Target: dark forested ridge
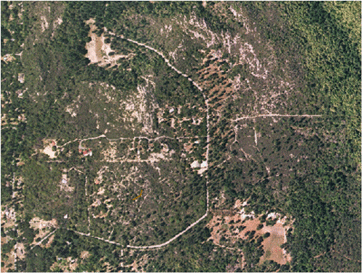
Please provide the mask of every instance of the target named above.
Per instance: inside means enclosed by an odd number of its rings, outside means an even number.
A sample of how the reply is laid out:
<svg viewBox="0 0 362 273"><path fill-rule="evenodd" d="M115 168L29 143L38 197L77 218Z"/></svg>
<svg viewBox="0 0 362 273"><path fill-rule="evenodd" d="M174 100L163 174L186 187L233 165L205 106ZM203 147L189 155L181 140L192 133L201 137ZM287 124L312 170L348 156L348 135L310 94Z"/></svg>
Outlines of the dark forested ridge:
<svg viewBox="0 0 362 273"><path fill-rule="evenodd" d="M63 271L77 263L76 271L127 271L131 270L164 271L361 271L361 61L361 2L207 2L206 6L198 2L15 2L1 2L1 84L2 104L1 191L2 213L14 210L17 215L2 222L2 267L9 271ZM273 211L294 219L283 248L291 254L291 262L281 265L271 260L259 262L264 254L261 242L269 236L233 241L224 237L220 247L210 240L212 229L206 227L216 210L231 210L237 200L248 200L250 209L258 215ZM82 143L93 150L93 157L82 157L78 151L80 145L77 141L60 149L55 146L56 160L40 152L48 139L57 140L59 146L73 140L103 135L111 139L126 137L136 139L117 143L115 150L120 158L127 154L133 159L147 160L167 147L175 153L157 167L169 170L166 177L145 163L128 164L108 163L103 179L108 186L103 197L95 198L101 186L95 183L103 166L104 150L112 148L106 138ZM165 247L147 251L130 250L126 244L149 245L163 243L205 214L205 176L200 176L188 166L194 160L203 161L205 157L206 113L203 94L188 80L171 69L159 55L126 39L144 43L162 52L174 66L199 84L210 99L210 159L208 172L211 213L195 227ZM95 19L96 34L109 40L115 54L125 55L114 66L93 64L86 58L90 27L86 20ZM153 133L146 134L149 139L137 139L147 124L128 117L121 103L130 104L142 85L147 87L145 108L157 105L151 116ZM141 188L151 187L152 191L142 210L130 201L122 202L116 184L124 174L129 174L136 184L129 184L123 195L136 196ZM55 234L40 246L32 246L33 241L39 242L37 231L28 224L35 216L48 221L56 218L58 225L46 230ZM315 115L319 118L294 117L283 119L263 118L234 121L237 117L265 114L265 109L281 114ZM63 173L75 166L82 172L73 170L67 173L72 192L59 191ZM289 82L292 87L283 95L265 102L264 97L272 97L280 89L279 82ZM16 245L24 245L25 256L14 263L10 254ZM120 246L77 234L73 230L87 234L90 222L93 227L91 235L118 242ZM190 138L193 142L169 140L149 140L160 135ZM258 61L268 69L266 79L262 78ZM136 169L141 169L142 179L130 174ZM75 116L65 109L76 108L80 105ZM88 219L91 214L105 216ZM65 262L68 256L77 262ZM223 223L223 230L232 229ZM241 52L253 45L253 50ZM102 205L91 207L100 200ZM50 248L43 247L49 241Z"/></svg>

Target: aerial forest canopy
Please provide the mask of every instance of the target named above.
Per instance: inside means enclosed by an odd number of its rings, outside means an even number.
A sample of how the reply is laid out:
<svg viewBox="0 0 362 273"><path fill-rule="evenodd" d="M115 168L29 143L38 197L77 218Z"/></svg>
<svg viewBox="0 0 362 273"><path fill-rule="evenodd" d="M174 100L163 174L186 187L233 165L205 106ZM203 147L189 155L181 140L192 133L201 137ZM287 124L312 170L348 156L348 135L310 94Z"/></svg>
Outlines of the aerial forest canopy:
<svg viewBox="0 0 362 273"><path fill-rule="evenodd" d="M338 271L361 272L361 2L163 2L81 2L26 2L2 1L1 6L1 133L2 271L215 271Z"/></svg>

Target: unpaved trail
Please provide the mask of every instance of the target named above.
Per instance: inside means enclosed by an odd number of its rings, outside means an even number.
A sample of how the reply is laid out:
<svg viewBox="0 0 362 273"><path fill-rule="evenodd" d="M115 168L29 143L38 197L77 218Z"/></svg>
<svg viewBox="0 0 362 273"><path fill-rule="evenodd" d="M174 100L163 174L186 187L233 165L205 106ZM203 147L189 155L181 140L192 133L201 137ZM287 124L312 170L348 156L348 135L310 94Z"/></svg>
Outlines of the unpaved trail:
<svg viewBox="0 0 362 273"><path fill-rule="evenodd" d="M133 43L146 48L153 51L163 58L167 65L176 72L182 76L188 79L202 94L204 98L206 107L207 115L206 114L207 122L207 135L206 158L206 198L207 204L206 211L205 215L200 218L184 230L166 242L162 244L151 246L138 247L132 246L126 246L132 248L158 248L164 246L168 244L183 234L188 230L205 218L208 214L209 210L209 194L208 187L209 181L208 176L209 154L210 137L209 130L209 120L210 116L208 99L202 88L187 75L183 73L173 66L170 62L164 55L163 53L159 51L154 48L142 43L136 41L131 39L125 38L122 36L117 36L119 37ZM110 33L111 35L115 35L114 33Z"/></svg>
<svg viewBox="0 0 362 273"><path fill-rule="evenodd" d="M40 241L38 242L30 248L31 250L36 246L40 244L50 236L55 233L58 229L59 228L56 229L52 232L51 232L47 235Z"/></svg>
<svg viewBox="0 0 362 273"><path fill-rule="evenodd" d="M148 246L135 246L129 245L125 246L128 248L139 249L148 249L159 248L165 246L176 239L182 235L186 232L205 218L206 218L208 213L206 212L204 215L195 222L189 226L183 231L179 233L164 243L156 245ZM81 232L73 230L67 229L74 232L80 235L97 239L108 243L113 244L120 246L122 244L112 241L99 237L95 236L90 236L92 235Z"/></svg>
<svg viewBox="0 0 362 273"><path fill-rule="evenodd" d="M118 243L108 240L95 236L89 235L90 234L85 234L85 233L69 229L66 230L72 231L80 235L93 238L103 241L108 243L113 244L120 246L122 245L119 243Z"/></svg>
<svg viewBox="0 0 362 273"><path fill-rule="evenodd" d="M88 233L90 236L90 224L91 226L90 219L90 208L88 205L87 209L87 213L88 227ZM85 180L86 180L85 185L85 197L87 201L88 199L88 190L87 192L88 179L86 175Z"/></svg>
<svg viewBox="0 0 362 273"><path fill-rule="evenodd" d="M169 60L165 57L163 53L159 51L154 48L142 43L118 35L121 38L138 45L146 48L156 53L163 58L167 65L176 72L190 81L202 94L205 100L207 125L207 130L206 163L206 170L208 171L209 161L210 135L209 133L210 129L210 115L209 102L207 97L202 88L187 75L183 73L172 65ZM207 217L209 210L209 194L208 187L209 181L208 172L206 173L206 200L207 202L206 213L196 221L190 225L184 230L173 237L167 241L161 244L148 246L137 246L127 245L127 248L138 249L151 249L164 247L182 235L194 226ZM264 115L251 116L241 117L231 121L234 122L245 119L251 119L263 117L309 117L307 118L316 117L320 117L323 115L292 115L270 114L266 114ZM115 139L108 139L104 134L99 136L80 140L80 146L83 141L94 139L102 138L106 138L110 141L115 141L125 139L146 139L150 140L150 138L146 137L121 138ZM102 238L83 233L78 231L72 230L74 232L81 235L94 238L111 244L120 245L119 243ZM167 136L161 136L153 139L154 140L164 138L175 139ZM59 147L63 147L68 144L76 141L80 139L75 139L64 144ZM118 36L111 32L107 32L113 36ZM181 139L184 137L178 137L177 139ZM255 139L256 145L258 141Z"/></svg>
<svg viewBox="0 0 362 273"><path fill-rule="evenodd" d="M245 119L251 119L263 117L306 117L310 118L317 117L322 117L322 115L307 115L309 114L298 115L276 114L261 114L263 115L249 116L242 117L232 120L234 122Z"/></svg>
<svg viewBox="0 0 362 273"><path fill-rule="evenodd" d="M84 141L97 139L102 138L106 138L108 141L113 142L111 141L128 140L142 139L146 139L149 141L154 141L165 138L168 139L188 139L205 137L208 137L206 136L185 137L175 137L163 136L159 136L155 138L151 138L144 136L126 137L122 137L114 139L111 139L107 137L103 133L102 135L94 137L92 137L84 139L79 139L77 138L66 143L60 146L58 146L58 148L62 148L67 145L74 142L79 141L80 141L80 148L85 148L81 146L81 143Z"/></svg>
<svg viewBox="0 0 362 273"><path fill-rule="evenodd" d="M122 36L117 36L119 37L133 43L146 48L155 52L162 57L165 61L167 65L179 74L186 78L201 92L205 100L206 109L207 113L207 134L206 139L207 137L206 156L206 170L208 172L209 160L209 155L210 139L209 128L210 130L209 122L210 116L208 99L203 91L203 89L189 77L185 74L184 74L172 65L171 65L169 60L165 57L163 53L145 44L129 39L125 38ZM147 249L160 248L167 245L182 235L194 226L207 217L209 210L209 196L208 185L209 181L208 177L208 173L206 172L206 203L207 201L206 213L196 221L190 225L184 230L173 237L167 241L161 244L149 246L137 246L127 245L127 248L140 249ZM102 241L117 245L121 245L115 242L104 239L99 237L91 236L88 234L72 230L76 233L85 236L95 238ZM99 135L101 136L81 140L81 142L87 140L91 139L95 139L107 136L103 135ZM169 138L171 137L162 136L155 139L164 138ZM144 137L137 137L140 138L148 139L150 138ZM116 36L114 33L109 32L111 35ZM119 140L123 138L117 139Z"/></svg>
<svg viewBox="0 0 362 273"><path fill-rule="evenodd" d="M67 142L60 146L57 147L59 148L63 148L65 146L78 140L78 138L74 139L76 140L72 140Z"/></svg>
<svg viewBox="0 0 362 273"><path fill-rule="evenodd" d="M197 224L205 218L206 218L208 214L208 209L205 214L195 222L189 226L183 231L179 233L169 240L164 243L156 245L148 246L135 246L127 245L128 248L139 249L146 249L159 248L165 246L176 239L182 235L187 231Z"/></svg>

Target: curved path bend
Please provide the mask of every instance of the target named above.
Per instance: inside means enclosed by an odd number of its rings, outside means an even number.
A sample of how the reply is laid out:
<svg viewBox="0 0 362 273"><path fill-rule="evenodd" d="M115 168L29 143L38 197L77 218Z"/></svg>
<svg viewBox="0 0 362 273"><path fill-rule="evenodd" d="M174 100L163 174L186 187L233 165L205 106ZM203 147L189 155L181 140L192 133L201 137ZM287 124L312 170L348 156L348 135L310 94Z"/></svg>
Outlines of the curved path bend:
<svg viewBox="0 0 362 273"><path fill-rule="evenodd" d="M110 35L115 36L133 43L148 49L156 53L163 58L167 65L176 72L180 75L188 79L202 94L204 98L206 107L207 115L207 136L206 157L207 169L208 171L209 159L210 135L209 133L210 125L209 121L210 117L208 99L202 88L187 75L183 73L179 70L173 66L163 53L154 48L143 43L138 42L134 40L126 38L122 35L117 35L111 32L108 32ZM163 247L167 245L182 235L194 226L207 217L209 210L209 193L208 189L209 179L207 171L206 173L206 196L207 206L205 214L196 221L188 226L187 228L173 237L167 241L161 244L146 246L137 246L127 245L126 248L139 249L154 249ZM240 120L247 119L251 119L263 117L306 117L310 118L315 117L321 117L321 115L293 115L271 114L265 114L263 115L249 116L237 118L231 121L236 122ZM94 238L108 243L118 245L120 246L122 244L116 242L88 234L83 233L78 231L71 230L80 235ZM78 140L82 141L99 138L106 137L104 134L100 136L81 140L77 139L64 144L61 147ZM165 137L166 139L171 137L161 136L156 139ZM137 138L144 138L149 139L146 137L134 137ZM114 141L114 139L109 139L110 141ZM120 138L116 140L120 140L124 138Z"/></svg>
<svg viewBox="0 0 362 273"><path fill-rule="evenodd" d="M206 158L206 164L207 168L206 171L208 170L209 160L209 147L210 143L209 126L209 108L208 99L202 88L187 75L183 73L172 65L169 60L165 57L163 53L159 51L154 48L142 43L136 41L131 39L125 38L122 36L118 36L119 37L133 43L146 48L156 53L163 58L167 65L176 72L182 76L188 79L202 94L204 98L206 107L207 114L206 119L207 117L207 135ZM182 235L194 226L207 217L209 210L209 192L207 186L209 182L207 171L206 173L206 201L207 205L206 212L203 216L196 221L190 225L183 231L179 233L173 237L169 240L161 244L149 246L137 246L127 245L128 248L141 249L146 249L159 248L167 245ZM109 32L110 35L116 36L114 33Z"/></svg>
<svg viewBox="0 0 362 273"><path fill-rule="evenodd" d="M125 38L122 36L117 36L119 37L133 43L146 48L156 53L163 58L167 65L176 72L189 80L202 94L204 98L206 107L207 114L206 119L207 117L207 134L206 139L207 137L206 156L206 171L208 170L209 152L210 139L209 130L209 108L208 99L203 91L203 89L189 77L185 74L180 71L171 64L169 60L165 57L163 53L145 44L129 39ZM205 214L196 221L188 226L187 228L173 237L167 241L161 244L148 246L137 246L127 245L126 248L141 249L149 249L160 248L167 245L182 235L194 226L207 217L209 210L209 193L207 185L209 183L207 171L206 173L206 201L207 205ZM81 235L94 238L111 244L120 245L119 243L98 237L83 233L78 231L72 230L74 232ZM99 135L101 136L89 138L81 140L79 141L81 142L86 140L95 139L106 137L105 135ZM59 147L63 147L72 142L79 140L80 139L75 139L64 144ZM116 36L113 32L107 32L113 36ZM157 138L162 138L161 136Z"/></svg>

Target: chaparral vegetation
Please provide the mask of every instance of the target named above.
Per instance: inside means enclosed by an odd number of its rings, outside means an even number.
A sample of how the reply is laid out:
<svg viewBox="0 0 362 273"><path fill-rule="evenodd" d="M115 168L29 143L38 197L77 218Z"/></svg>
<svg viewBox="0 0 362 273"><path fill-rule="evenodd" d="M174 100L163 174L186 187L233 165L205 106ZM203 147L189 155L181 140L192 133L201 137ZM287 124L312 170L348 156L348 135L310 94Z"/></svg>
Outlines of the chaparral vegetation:
<svg viewBox="0 0 362 273"><path fill-rule="evenodd" d="M1 9L1 271L212 271L216 272L255 271L361 271L361 36L361 2L355 2L91 2L36 2L2 1Z"/></svg>

